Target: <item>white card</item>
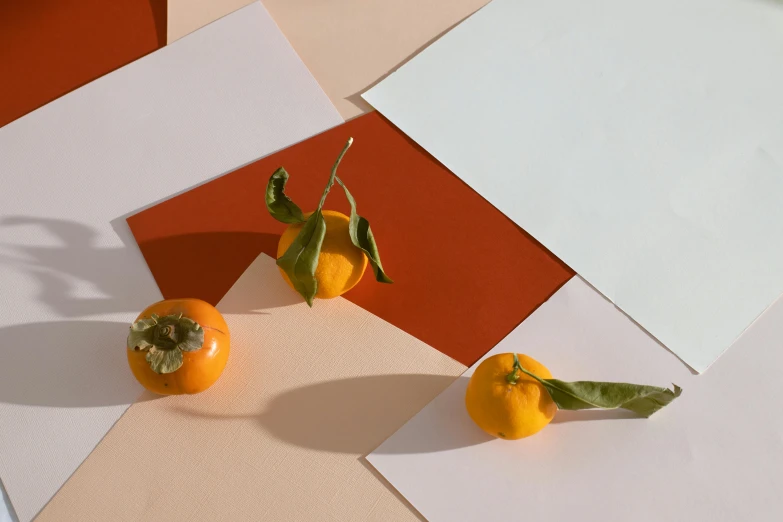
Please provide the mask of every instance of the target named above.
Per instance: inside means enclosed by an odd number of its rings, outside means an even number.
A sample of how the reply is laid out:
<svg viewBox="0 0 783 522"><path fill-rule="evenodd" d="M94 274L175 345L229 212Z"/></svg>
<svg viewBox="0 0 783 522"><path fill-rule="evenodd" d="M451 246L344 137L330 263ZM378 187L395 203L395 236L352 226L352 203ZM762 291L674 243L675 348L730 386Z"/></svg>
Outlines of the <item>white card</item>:
<svg viewBox="0 0 783 522"><path fill-rule="evenodd" d="M666 386L673 382L683 387L683 395L648 419L636 418L624 410L558 412L551 424L533 437L512 441L491 438L473 424L464 407L465 388L475 365L367 458L430 522L492 520L553 520L660 522L666 520L729 522L740 520L771 521L783 518L782 482L779 471L783 465L783 417L776 408L783 398L778 376L783 362L780 340L783 333L783 301L778 301L706 375L696 376L585 282L576 276L486 355L511 352L530 354L561 380L602 380Z"/></svg>
<svg viewBox="0 0 783 522"><path fill-rule="evenodd" d="M698 372L703 371L783 292L783 104L779 103L783 86L783 4L761 0L495 0L364 95L365 99L494 205L542 243Z"/></svg>
<svg viewBox="0 0 783 522"><path fill-rule="evenodd" d="M260 3L255 3L115 72L101 78L0 129L0 293L0 476L21 522L32 519L142 391L128 371L123 348L128 325L144 307L161 297L124 221L127 214L343 122ZM211 252L205 244L205 255L231 255L227 252Z"/></svg>

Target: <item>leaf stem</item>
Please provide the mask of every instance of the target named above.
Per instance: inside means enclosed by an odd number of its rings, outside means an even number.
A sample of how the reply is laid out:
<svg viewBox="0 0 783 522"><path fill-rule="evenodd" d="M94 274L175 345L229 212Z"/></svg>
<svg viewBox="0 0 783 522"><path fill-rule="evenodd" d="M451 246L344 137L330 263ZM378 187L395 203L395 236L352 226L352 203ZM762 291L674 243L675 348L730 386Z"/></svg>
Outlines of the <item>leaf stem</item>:
<svg viewBox="0 0 783 522"><path fill-rule="evenodd" d="M317 212L321 210L325 202L327 196L335 181L337 169L346 152L353 142L353 138L350 136L338 157L332 168L330 177L322 196L316 211Z"/></svg>
<svg viewBox="0 0 783 522"><path fill-rule="evenodd" d="M515 385L519 379L517 374L518 370L522 370L518 357L516 353L513 354L514 360L514 365L511 373L506 376L506 381L510 384Z"/></svg>
<svg viewBox="0 0 783 522"><path fill-rule="evenodd" d="M520 371L525 374L533 378L542 384L546 385L547 383L542 379L533 373L529 371L522 367L517 354L515 353L513 354L514 360L514 364L512 372L506 376L506 380L511 384L516 384L519 378L516 372Z"/></svg>

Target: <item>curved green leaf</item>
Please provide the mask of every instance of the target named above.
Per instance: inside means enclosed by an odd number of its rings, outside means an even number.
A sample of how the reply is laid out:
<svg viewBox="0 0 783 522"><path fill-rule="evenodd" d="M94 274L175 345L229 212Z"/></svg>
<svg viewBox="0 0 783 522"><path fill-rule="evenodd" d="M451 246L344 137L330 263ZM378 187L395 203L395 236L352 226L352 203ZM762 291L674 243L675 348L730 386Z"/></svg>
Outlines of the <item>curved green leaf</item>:
<svg viewBox="0 0 783 522"><path fill-rule="evenodd" d="M378 249L368 220L357 213L355 200L341 179L336 176L336 181L343 189L351 207L349 226L349 233L353 244L357 247L364 251L373 269L377 281L383 283L393 283L393 280L386 275L383 269Z"/></svg>
<svg viewBox="0 0 783 522"><path fill-rule="evenodd" d="M317 291L317 282L315 275L321 249L326 232L326 223L319 207L307 220L299 233L291 245L277 261L277 265L287 274L294 287L307 301L308 305L312 307L314 298Z"/></svg>
<svg viewBox="0 0 783 522"><path fill-rule="evenodd" d="M135 350L148 350L154 343L155 326L157 325L158 316L154 315L150 318L143 318L132 324L126 343L128 349Z"/></svg>
<svg viewBox="0 0 783 522"><path fill-rule="evenodd" d="M266 191L266 205L270 215L279 221L288 224L303 223L305 220L302 210L285 194L285 186L289 178L287 171L281 167L275 171L269 180Z"/></svg>
<svg viewBox="0 0 783 522"><path fill-rule="evenodd" d="M586 381L566 382L555 379L542 379L520 366L516 353L514 359L516 368L540 382L547 390L560 410L576 410L600 408L605 409L611 409L622 408L633 412L644 417L648 417L667 405L682 394L682 390L678 385L673 385L673 390L652 386L623 383Z"/></svg>
<svg viewBox="0 0 783 522"><path fill-rule="evenodd" d="M182 352L178 349L164 350L159 350L153 347L146 353L146 360L149 364L151 369L158 374L165 374L172 373L177 370L183 365L184 359Z"/></svg>
<svg viewBox="0 0 783 522"><path fill-rule="evenodd" d="M675 385L673 391L666 388L622 383L582 381L572 382L565 382L555 379L545 379L543 383L560 410L576 410L596 408L610 409L621 408L632 411L644 417L650 416L668 404L681 394L681 388Z"/></svg>
<svg viewBox="0 0 783 522"><path fill-rule="evenodd" d="M195 351L203 348L205 334L203 329L198 323L187 317L181 317L178 326L180 332L178 341L177 348L183 351Z"/></svg>

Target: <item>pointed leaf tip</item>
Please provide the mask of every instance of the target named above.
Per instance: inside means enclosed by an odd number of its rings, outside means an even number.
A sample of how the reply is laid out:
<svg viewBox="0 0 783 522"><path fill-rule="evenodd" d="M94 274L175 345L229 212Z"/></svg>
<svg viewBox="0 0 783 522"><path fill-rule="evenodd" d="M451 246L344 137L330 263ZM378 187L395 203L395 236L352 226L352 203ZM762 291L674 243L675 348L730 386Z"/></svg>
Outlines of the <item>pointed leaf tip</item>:
<svg viewBox="0 0 783 522"><path fill-rule="evenodd" d="M368 220L357 213L356 206L356 201L342 180L337 176L336 181L343 189L351 208L349 223L349 232L352 242L356 247L361 249L366 255L375 275L376 281L389 284L394 282L384 271L377 246Z"/></svg>
<svg viewBox="0 0 783 522"><path fill-rule="evenodd" d="M543 379L515 363L515 367L538 381L544 386L559 409L563 410L602 409L626 409L644 417L649 417L669 404L682 394L682 389L673 383L673 390L660 387L625 383L584 381L566 382L556 379Z"/></svg>
<svg viewBox="0 0 783 522"><path fill-rule="evenodd" d="M318 285L315 275L321 249L326 232L326 225L321 211L317 210L308 219L291 245L277 261L277 265L285 272L295 289L306 301L311 308L313 300L317 292Z"/></svg>

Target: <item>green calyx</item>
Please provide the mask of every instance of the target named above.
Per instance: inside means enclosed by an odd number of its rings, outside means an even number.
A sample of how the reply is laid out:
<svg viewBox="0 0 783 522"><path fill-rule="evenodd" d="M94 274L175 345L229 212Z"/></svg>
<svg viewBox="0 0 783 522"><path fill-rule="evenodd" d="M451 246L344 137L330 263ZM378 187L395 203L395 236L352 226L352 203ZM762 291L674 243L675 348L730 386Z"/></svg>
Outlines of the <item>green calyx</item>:
<svg viewBox="0 0 783 522"><path fill-rule="evenodd" d="M146 351L146 360L153 371L159 374L172 373L181 367L184 361L183 352L199 350L204 344L204 332L201 326L191 319L180 314L169 315L162 317L153 314L148 318L139 319L131 326L127 341L127 348L134 351Z"/></svg>
<svg viewBox="0 0 783 522"><path fill-rule="evenodd" d="M643 417L648 417L664 407L681 395L682 390L678 385L673 385L673 390L659 387L624 383L586 381L566 382L555 379L543 379L522 367L517 354L515 352L513 370L506 377L506 381L513 386L518 383L520 371L539 382L547 391L560 410L605 409L613 409L622 408L633 412Z"/></svg>
<svg viewBox="0 0 783 522"><path fill-rule="evenodd" d="M291 245L277 261L277 265L287 274L294 287L305 299L311 307L318 288L315 274L321 249L326 233L326 225L322 210L327 197L335 182L342 187L350 205L349 232L353 245L362 250L367 258L379 283L393 283L392 279L387 276L383 269L378 249L368 220L357 213L355 200L344 183L337 175L337 168L354 140L350 137L333 165L329 179L316 210L306 220L302 211L285 193L285 186L289 178L287 171L282 167L273 173L267 185L265 201L270 215L282 223L291 224L305 223L303 227Z"/></svg>

